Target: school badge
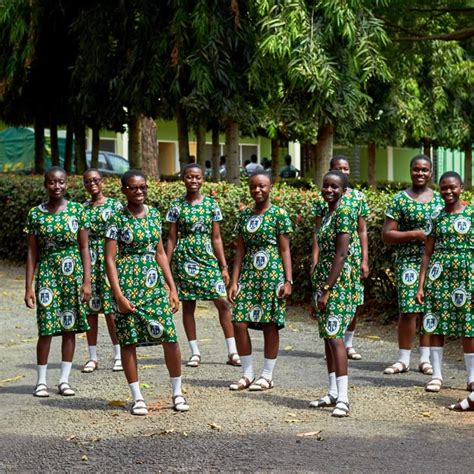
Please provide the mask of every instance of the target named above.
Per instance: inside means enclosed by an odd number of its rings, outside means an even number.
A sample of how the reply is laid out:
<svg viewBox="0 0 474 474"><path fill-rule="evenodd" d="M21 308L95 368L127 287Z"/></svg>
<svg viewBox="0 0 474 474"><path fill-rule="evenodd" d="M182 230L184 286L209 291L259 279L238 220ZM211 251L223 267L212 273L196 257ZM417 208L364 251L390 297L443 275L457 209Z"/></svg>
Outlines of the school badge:
<svg viewBox="0 0 474 474"><path fill-rule="evenodd" d="M225 281L219 280L215 285L215 289L219 295L223 297L227 296L226 288L224 282Z"/></svg>
<svg viewBox="0 0 474 474"><path fill-rule="evenodd" d="M442 266L439 262L435 262L431 267L429 271L428 276L431 281L436 281L434 280L438 279L442 272Z"/></svg>
<svg viewBox="0 0 474 474"><path fill-rule="evenodd" d="M112 214L112 209L108 208L102 210L101 215L102 220L106 222L110 217Z"/></svg>
<svg viewBox="0 0 474 474"><path fill-rule="evenodd" d="M70 217L69 220L68 224L70 229L73 233L77 233L79 228L79 223L76 217Z"/></svg>
<svg viewBox="0 0 474 474"><path fill-rule="evenodd" d="M330 316L327 320L326 325L326 331L329 336L333 336L337 334L339 330L340 326L340 322L338 317L334 316Z"/></svg>
<svg viewBox="0 0 474 474"><path fill-rule="evenodd" d="M260 215L256 215L258 216L251 216L247 221L246 228L248 232L253 233L257 231L260 227L264 218Z"/></svg>
<svg viewBox="0 0 474 474"><path fill-rule="evenodd" d="M53 293L51 289L44 287L39 290L38 294L38 298L39 302L43 307L47 307L52 303L53 299Z"/></svg>
<svg viewBox="0 0 474 474"><path fill-rule="evenodd" d="M148 322L147 326L147 330L151 338L155 339L159 339L163 336L164 332L164 328L162 324L161 325L158 321L152 320Z"/></svg>
<svg viewBox="0 0 474 474"><path fill-rule="evenodd" d="M64 257L61 263L61 267L63 275L68 276L72 274L74 270L74 261L72 257Z"/></svg>
<svg viewBox="0 0 474 474"><path fill-rule="evenodd" d="M157 284L158 278L158 273L156 269L152 268L147 271L145 279L145 284L147 288L152 288Z"/></svg>
<svg viewBox="0 0 474 474"><path fill-rule="evenodd" d="M92 311L97 312L101 309L101 301L100 297L95 295L96 296L92 296L89 301L89 306Z"/></svg>
<svg viewBox="0 0 474 474"><path fill-rule="evenodd" d="M423 318L423 329L428 333L432 333L436 328L438 324L439 320L437 316L435 314L431 313L426 313Z"/></svg>
<svg viewBox="0 0 474 474"><path fill-rule="evenodd" d="M124 243L129 244L133 241L133 233L131 229L127 227L126 227L122 230L121 235L121 239Z"/></svg>
<svg viewBox="0 0 474 474"><path fill-rule="evenodd" d="M187 274L191 276L197 276L199 273L199 265L195 262L189 261L184 264L184 269Z"/></svg>
<svg viewBox="0 0 474 474"><path fill-rule="evenodd" d="M402 277L402 281L406 286L410 286L414 285L417 281L418 276L418 272L414 269L412 268L408 268L403 271Z"/></svg>
<svg viewBox="0 0 474 474"><path fill-rule="evenodd" d="M72 329L75 323L75 314L71 311L64 311L64 312L60 314L60 322L63 328L67 330L68 330Z"/></svg>
<svg viewBox="0 0 474 474"><path fill-rule="evenodd" d="M453 224L455 230L460 234L467 234L469 231L471 224L467 218L461 216L457 218L456 218Z"/></svg>
<svg viewBox="0 0 474 474"><path fill-rule="evenodd" d="M453 304L457 307L463 307L467 300L467 294L464 288L457 288L453 291L452 296L452 300Z"/></svg>
<svg viewBox="0 0 474 474"><path fill-rule="evenodd" d="M254 322L256 323L259 322L263 314L263 310L261 306L260 305L256 305L252 307L250 311L250 319Z"/></svg>
<svg viewBox="0 0 474 474"><path fill-rule="evenodd" d="M269 257L267 252L263 251L259 251L254 254L253 261L253 265L255 269L259 270L263 270L267 265L269 261Z"/></svg>

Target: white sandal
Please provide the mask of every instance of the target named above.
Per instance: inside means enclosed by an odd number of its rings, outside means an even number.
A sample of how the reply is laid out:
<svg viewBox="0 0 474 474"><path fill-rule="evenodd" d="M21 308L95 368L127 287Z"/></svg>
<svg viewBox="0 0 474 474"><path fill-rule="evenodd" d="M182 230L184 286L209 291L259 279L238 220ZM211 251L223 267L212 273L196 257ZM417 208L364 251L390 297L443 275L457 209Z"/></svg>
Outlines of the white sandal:
<svg viewBox="0 0 474 474"><path fill-rule="evenodd" d="M172 397L173 403L173 407L175 411L184 412L189 411L190 408L186 400L183 395L176 395Z"/></svg>
<svg viewBox="0 0 474 474"><path fill-rule="evenodd" d="M273 381L261 376L249 386L249 391L263 391L271 389L275 386Z"/></svg>
<svg viewBox="0 0 474 474"><path fill-rule="evenodd" d="M362 358L361 354L356 351L357 350L353 348L355 347L347 347L346 350L348 359L353 360L361 360Z"/></svg>
<svg viewBox="0 0 474 474"><path fill-rule="evenodd" d="M148 410L145 402L143 399L139 399L134 402L131 408L130 412L132 415L139 416L145 416L148 414Z"/></svg>
<svg viewBox="0 0 474 474"><path fill-rule="evenodd" d="M425 391L434 393L438 393L441 389L443 382L443 380L439 378L432 378L425 386Z"/></svg>
<svg viewBox="0 0 474 474"><path fill-rule="evenodd" d="M82 371L84 373L91 373L98 369L98 362L95 360L90 360L86 362L87 363L83 366Z"/></svg>
<svg viewBox="0 0 474 474"><path fill-rule="evenodd" d="M33 392L34 397L45 398L49 397L49 394L48 389L46 384L41 383L36 385L34 390Z"/></svg>
<svg viewBox="0 0 474 474"><path fill-rule="evenodd" d="M340 401L338 401L332 413L332 416L340 418L347 417L349 416L350 408L350 406L348 402Z"/></svg>
<svg viewBox="0 0 474 474"><path fill-rule="evenodd" d="M193 368L199 367L199 366L201 362L201 356L198 354L193 354L189 359L187 363L186 364L187 367L195 367Z"/></svg>
<svg viewBox="0 0 474 474"><path fill-rule="evenodd" d="M409 367L404 363L400 361L398 361L393 364L385 369L382 374L392 375L409 372Z"/></svg>
<svg viewBox="0 0 474 474"><path fill-rule="evenodd" d="M71 387L68 382L63 382L58 385L58 393L63 396L74 396L75 394L75 392Z"/></svg>
<svg viewBox="0 0 474 474"><path fill-rule="evenodd" d="M337 402L337 398L329 394L327 394L327 395L317 400L311 401L309 404L310 407L315 408L320 408L331 407L335 406Z"/></svg>
<svg viewBox="0 0 474 474"><path fill-rule="evenodd" d="M114 364L112 371L115 372L123 371L122 360L120 359L115 359Z"/></svg>

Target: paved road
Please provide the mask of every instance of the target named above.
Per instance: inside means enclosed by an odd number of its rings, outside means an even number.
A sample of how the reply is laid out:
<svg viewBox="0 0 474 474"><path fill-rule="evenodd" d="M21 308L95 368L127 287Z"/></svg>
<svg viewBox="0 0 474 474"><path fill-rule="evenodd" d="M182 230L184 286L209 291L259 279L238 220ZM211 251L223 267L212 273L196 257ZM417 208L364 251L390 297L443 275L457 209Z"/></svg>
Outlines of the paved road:
<svg viewBox="0 0 474 474"><path fill-rule="evenodd" d="M79 367L87 358L85 338L80 336L71 381L78 392L75 398L63 398L53 392L49 399L36 399L31 394L35 379L35 352L36 330L34 313L22 307L23 269L3 265L0 270L0 471L48 470L119 471L145 470L160 471L218 470L231 471L380 471L389 469L395 472L472 471L472 451L474 415L451 413L444 407L465 394L462 356L456 342L445 365L446 389L436 396L423 392L424 376L414 371L395 377L382 376L381 371L396 352L392 329L367 322L361 324L356 341L365 359L350 364L350 393L352 412L349 419L331 419L329 411L308 409L308 401L326 393L326 370L316 326L299 308L290 308L287 327L281 334L281 350L275 373L275 389L265 393L232 393L227 389L228 383L239 377L239 369L225 365L225 347L214 309L205 303L198 306L198 325L203 361L198 369L183 368L184 383L191 411L185 414L172 412L169 394L169 384L160 347L140 349L141 380L145 397L153 409L147 418L129 416L129 392L123 373L112 373L112 351L102 325L99 346L100 370L88 375L80 373ZM59 375L59 340L54 340L48 377L51 388ZM262 363L262 336L253 332L257 369ZM183 342L184 334L178 316L178 330ZM188 355L187 345L182 343L183 359ZM307 438L297 435L309 432L320 432Z"/></svg>

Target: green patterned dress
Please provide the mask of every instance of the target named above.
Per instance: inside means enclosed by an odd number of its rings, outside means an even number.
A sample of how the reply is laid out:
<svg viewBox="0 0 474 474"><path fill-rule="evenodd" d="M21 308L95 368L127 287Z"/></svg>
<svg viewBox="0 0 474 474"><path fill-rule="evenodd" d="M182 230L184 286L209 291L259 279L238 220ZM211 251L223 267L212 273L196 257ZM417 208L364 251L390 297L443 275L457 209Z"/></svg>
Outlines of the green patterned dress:
<svg viewBox="0 0 474 474"><path fill-rule="evenodd" d="M213 223L222 221L222 214L216 201L209 197L205 196L200 204L191 204L183 197L175 199L167 213L166 220L177 225L178 239L173 255L173 272L177 287L180 300L215 300L227 296L226 289L220 270L218 261L214 253L211 239Z"/></svg>
<svg viewBox="0 0 474 474"><path fill-rule="evenodd" d="M285 281L285 275L278 243L279 235L293 233L292 224L288 214L284 209L271 205L267 211L260 215L255 214L250 208L244 209L239 216L238 225L238 232L243 238L245 250L232 319L233 322L248 322L250 328L261 329L264 324L275 323L280 330L285 325L286 307L286 300L277 296Z"/></svg>
<svg viewBox="0 0 474 474"><path fill-rule="evenodd" d="M474 207L466 206L461 213L451 214L441 210L437 216L433 216L433 226L430 234L435 240L434 252L431 258L425 281L425 314L423 320L423 329L425 333L430 334L452 336L474 337L474 314L472 310L474 285Z"/></svg>
<svg viewBox="0 0 474 474"><path fill-rule="evenodd" d="M136 218L125 208L109 217L106 238L117 241L118 249L116 263L120 287L125 297L135 305L136 310L132 313L124 314L116 312L115 319L117 336L121 346L136 344L145 345L160 344L164 342L177 342L177 336L172 313L162 271L155 258L156 248L161 239L161 221L159 211L148 206L146 218Z"/></svg>
<svg viewBox="0 0 474 474"><path fill-rule="evenodd" d="M39 248L39 259L35 281L35 289L37 304L37 320L39 332L39 336L56 336L68 332L81 333L89 330L87 319L88 308L86 303L81 302L81 289L83 282L83 267L78 244L78 232L88 227L87 217L81 204L69 201L63 211L58 213L50 213L47 209L45 203L33 208L29 212L24 230L27 234L36 236Z"/></svg>
<svg viewBox="0 0 474 474"><path fill-rule="evenodd" d="M319 258L312 275L312 282L320 337L326 339L343 338L347 328L354 317L357 305L355 280L358 274L353 269L354 262L347 258L335 284L329 291L329 297L325 311L320 311L317 306L317 299L322 293L322 287L326 284L335 255L337 234L346 233L350 235L349 249L354 235L354 226L358 224L354 216L352 207L340 204L333 213L326 213L317 232L317 239L319 247Z"/></svg>
<svg viewBox="0 0 474 474"><path fill-rule="evenodd" d="M92 296L89 302L89 307L92 313L98 313L109 314L113 313L113 295L106 274L104 253L105 237L107 222L113 213L117 212L123 208L122 204L116 199L108 198L104 203L96 206L93 205L92 201L86 201L84 204L89 224L89 246L91 261L91 276Z"/></svg>
<svg viewBox="0 0 474 474"><path fill-rule="evenodd" d="M423 312L423 306L416 303L415 299L418 286L418 279L422 256L424 252L424 243L420 241L414 241L397 245L395 265L395 274L398 293L398 301L400 313L414 313ZM426 234L430 232L432 227L431 216L434 215L444 207L444 202L439 193L434 191L432 200L426 203L421 203L416 201L409 196L406 191L402 191L394 197L386 212L387 217L397 222L399 231L405 231L419 229L424 229Z"/></svg>
<svg viewBox="0 0 474 474"><path fill-rule="evenodd" d="M351 227L353 233L351 237L351 245L349 251L349 258L351 263L351 267L355 273L354 280L354 293L356 307L364 303L364 285L361 276L362 250L360 238L358 232L358 217L368 218L369 209L365 194L358 190L352 189L342 197L341 205L347 206L352 209L352 215L354 223ZM328 211L328 207L324 199L320 198L316 202L314 206L314 216L323 218Z"/></svg>

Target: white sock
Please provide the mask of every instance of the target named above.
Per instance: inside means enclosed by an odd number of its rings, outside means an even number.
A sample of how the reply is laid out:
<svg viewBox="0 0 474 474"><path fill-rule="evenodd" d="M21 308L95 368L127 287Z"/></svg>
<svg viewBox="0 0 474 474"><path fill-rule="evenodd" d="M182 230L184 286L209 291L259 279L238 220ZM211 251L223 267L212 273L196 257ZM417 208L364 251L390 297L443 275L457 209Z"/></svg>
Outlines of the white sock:
<svg viewBox="0 0 474 474"><path fill-rule="evenodd" d="M170 379L172 387L172 396L182 395L182 387L181 389L182 381L182 377L180 376L178 377L170 377Z"/></svg>
<svg viewBox="0 0 474 474"><path fill-rule="evenodd" d="M39 384L43 384L47 385L46 381L47 365L47 364L43 365L37 365L37 385Z"/></svg>
<svg viewBox="0 0 474 474"><path fill-rule="evenodd" d="M338 394L338 391L336 379L336 372L332 372L328 374L329 387L328 394L335 398L337 398Z"/></svg>
<svg viewBox="0 0 474 474"><path fill-rule="evenodd" d="M461 401L460 404L462 409L464 410L468 410L469 406L469 400L472 402L474 402L474 392L471 392L469 396Z"/></svg>
<svg viewBox="0 0 474 474"><path fill-rule="evenodd" d="M97 346L93 345L94 346L90 345L88 346L89 352L89 359L95 361L97 361Z"/></svg>
<svg viewBox="0 0 474 474"><path fill-rule="evenodd" d="M230 337L225 339L228 354L231 354L238 353L236 346L235 338L234 337Z"/></svg>
<svg viewBox="0 0 474 474"><path fill-rule="evenodd" d="M69 377L71 370L72 366L72 362L61 361L61 366L59 384L64 383L68 383Z"/></svg>
<svg viewBox="0 0 474 474"><path fill-rule="evenodd" d="M474 382L474 353L465 353L464 356L465 363L467 374L467 382L469 383Z"/></svg>
<svg viewBox="0 0 474 474"><path fill-rule="evenodd" d="M117 360L121 359L121 349L119 344L117 344L113 346L114 350L114 359Z"/></svg>
<svg viewBox="0 0 474 474"><path fill-rule="evenodd" d="M254 378L253 361L253 357L251 353L250 355L244 356L240 356L242 368L243 370L243 376L248 378L249 380L253 380Z"/></svg>
<svg viewBox="0 0 474 474"><path fill-rule="evenodd" d="M444 348L442 347L432 347L430 348L430 352L431 362L433 367L433 371L432 378L437 378L442 380L442 372L443 354Z"/></svg>
<svg viewBox="0 0 474 474"><path fill-rule="evenodd" d="M337 399L338 402L344 402L348 403L348 376L346 375L342 376L336 377L337 391L338 392Z"/></svg>
<svg viewBox="0 0 474 474"><path fill-rule="evenodd" d="M138 400L143 400L143 397L140 390L139 384L138 380L137 382L131 383L129 384L134 402Z"/></svg>
<svg viewBox="0 0 474 474"><path fill-rule="evenodd" d="M409 367L410 362L411 350L401 349L399 349L398 361L404 363L406 367Z"/></svg>
<svg viewBox="0 0 474 474"><path fill-rule="evenodd" d="M262 373L262 377L263 377L269 380L272 380L273 372L276 362L277 359L270 359L264 358L264 364Z"/></svg>
<svg viewBox="0 0 474 474"><path fill-rule="evenodd" d="M189 346L191 350L192 355L200 355L200 350L199 352L198 344L197 340L191 340L193 341L189 341Z"/></svg>
<svg viewBox="0 0 474 474"><path fill-rule="evenodd" d="M356 331L346 331L344 337L344 343L346 348L354 347L353 346L353 342L354 332Z"/></svg>
<svg viewBox="0 0 474 474"><path fill-rule="evenodd" d="M419 347L420 359L420 364L423 363L430 363L430 347L426 346L421 346Z"/></svg>

